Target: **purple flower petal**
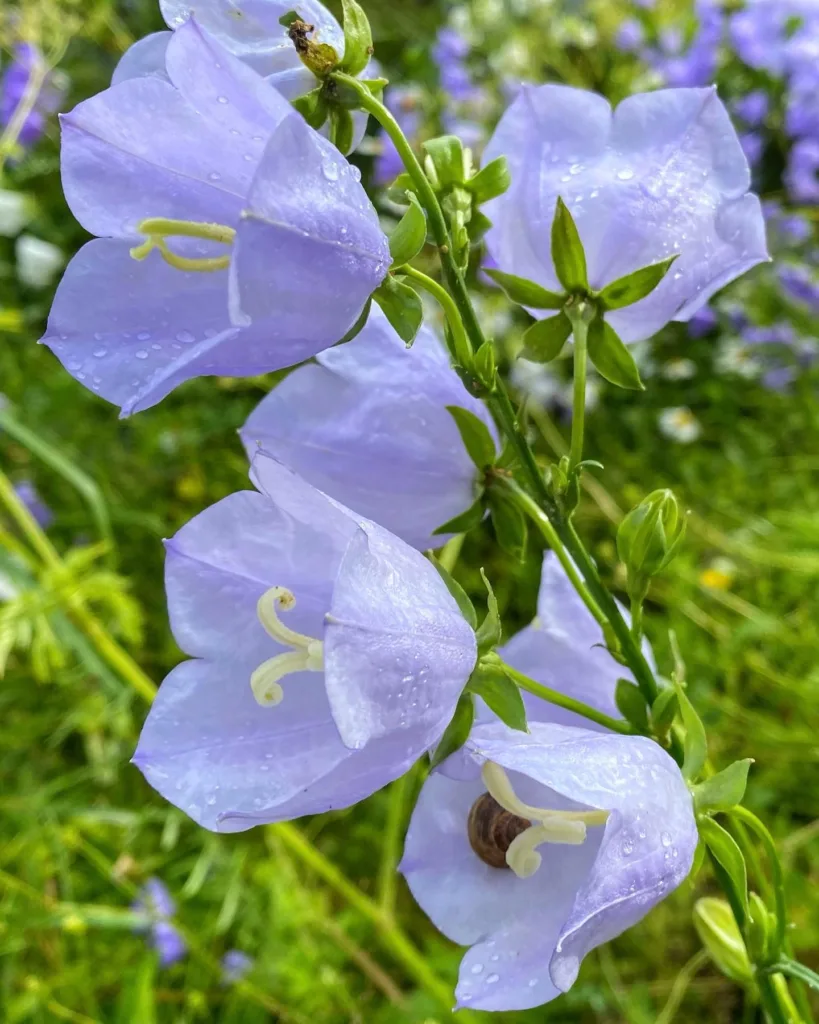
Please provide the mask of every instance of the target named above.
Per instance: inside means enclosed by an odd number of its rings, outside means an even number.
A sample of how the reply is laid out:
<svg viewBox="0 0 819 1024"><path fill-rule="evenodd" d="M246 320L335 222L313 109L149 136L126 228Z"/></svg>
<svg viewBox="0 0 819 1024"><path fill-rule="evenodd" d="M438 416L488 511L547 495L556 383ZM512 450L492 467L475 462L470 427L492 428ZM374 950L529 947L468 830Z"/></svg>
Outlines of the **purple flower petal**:
<svg viewBox="0 0 819 1024"><path fill-rule="evenodd" d="M150 34L138 40L129 47L120 59L112 75L111 85L114 86L130 79L151 76L167 81L166 58L167 47L172 35L168 30Z"/></svg>

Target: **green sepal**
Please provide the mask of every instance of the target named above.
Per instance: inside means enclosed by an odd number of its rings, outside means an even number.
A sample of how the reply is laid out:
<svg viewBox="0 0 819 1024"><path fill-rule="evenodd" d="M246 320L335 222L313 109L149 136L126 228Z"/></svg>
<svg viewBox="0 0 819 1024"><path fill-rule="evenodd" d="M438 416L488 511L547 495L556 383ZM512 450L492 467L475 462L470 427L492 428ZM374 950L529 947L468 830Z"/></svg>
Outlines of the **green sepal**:
<svg viewBox="0 0 819 1024"><path fill-rule="evenodd" d="M501 497L494 493L490 493L490 510L493 526L498 544L502 549L519 563L523 562L525 558L528 535L528 524L527 519L516 504Z"/></svg>
<svg viewBox="0 0 819 1024"><path fill-rule="evenodd" d="M651 714L651 721L654 732L660 737L664 737L671 728L677 709L677 695L675 689L670 687L660 690L652 705Z"/></svg>
<svg viewBox="0 0 819 1024"><path fill-rule="evenodd" d="M350 111L339 106L332 106L329 111L330 133L330 140L345 157L352 150L354 137L354 123Z"/></svg>
<svg viewBox="0 0 819 1024"><path fill-rule="evenodd" d="M470 242L476 244L481 241L492 226L492 222L485 214L478 210L473 209L471 217L467 225L467 230Z"/></svg>
<svg viewBox="0 0 819 1024"><path fill-rule="evenodd" d="M770 954L770 949L776 930L776 919L767 908L764 902L756 892L749 892L749 911L746 932L748 949L752 958L755 963L764 963L768 961Z"/></svg>
<svg viewBox="0 0 819 1024"><path fill-rule="evenodd" d="M476 633L479 657L490 652L500 643L502 635L502 625L497 601L492 587L482 567L480 573L487 590L487 614Z"/></svg>
<svg viewBox="0 0 819 1024"><path fill-rule="evenodd" d="M474 355L474 372L489 392L495 389L497 373L497 366L494 345L490 340L485 340Z"/></svg>
<svg viewBox="0 0 819 1024"><path fill-rule="evenodd" d="M427 233L427 225L425 213L414 193L408 193L409 207L389 238L390 251L393 258L393 267L401 266L411 261L423 247L426 241Z"/></svg>
<svg viewBox="0 0 819 1024"><path fill-rule="evenodd" d="M606 310L613 310L629 306L645 298L659 285L679 255L675 255L665 260L644 267L607 285L599 294L598 299Z"/></svg>
<svg viewBox="0 0 819 1024"><path fill-rule="evenodd" d="M528 732L525 705L519 688L500 666L479 663L467 685L468 691L480 697L505 725L516 731Z"/></svg>
<svg viewBox="0 0 819 1024"><path fill-rule="evenodd" d="M744 858L739 847L733 837L712 818L705 816L698 821L700 835L729 882L732 903L740 913L740 923L743 928L748 912L747 870Z"/></svg>
<svg viewBox="0 0 819 1024"><path fill-rule="evenodd" d="M585 252L574 219L562 198L558 197L551 229L551 252L557 276L561 284L569 294L585 294L589 290Z"/></svg>
<svg viewBox="0 0 819 1024"><path fill-rule="evenodd" d="M465 511L446 522L433 531L433 535L465 533L478 526L483 520L485 512L483 499L479 498L476 502Z"/></svg>
<svg viewBox="0 0 819 1024"><path fill-rule="evenodd" d="M495 463L496 452L495 443L486 424L472 412L457 406L446 406L447 410L454 419L468 454L478 469L484 471Z"/></svg>
<svg viewBox="0 0 819 1024"><path fill-rule="evenodd" d="M317 130L323 126L329 114L329 107L324 89L319 87L292 101L292 105L302 116L309 126Z"/></svg>
<svg viewBox="0 0 819 1024"><path fill-rule="evenodd" d="M551 362L559 356L565 344L572 332L571 322L563 311L556 315L536 322L523 334L523 357L533 362L542 363Z"/></svg>
<svg viewBox="0 0 819 1024"><path fill-rule="evenodd" d="M747 784L748 773L753 760L750 758L736 761L715 775L705 780L693 789L695 809L701 813L729 811L742 802Z"/></svg>
<svg viewBox="0 0 819 1024"><path fill-rule="evenodd" d="M464 185L466 177L466 166L465 153L462 141L458 137L451 135L446 135L423 142L423 147L427 155L427 169L431 172L430 177L436 190L445 189L454 185Z"/></svg>
<svg viewBox="0 0 819 1024"><path fill-rule="evenodd" d="M411 346L423 322L423 309L421 300L416 291L402 279L398 279L392 274L388 274L380 286L373 294L373 298L385 314L389 322L407 346Z"/></svg>
<svg viewBox="0 0 819 1024"><path fill-rule="evenodd" d="M430 767L435 768L464 745L469 736L474 719L474 700L472 694L464 692L459 699L452 719L444 732L440 742L431 756Z"/></svg>
<svg viewBox="0 0 819 1024"><path fill-rule="evenodd" d="M726 977L743 986L750 986L753 982L753 969L749 959L746 947L729 904L724 900L714 897L703 897L695 903L693 915L694 926L703 945L713 961Z"/></svg>
<svg viewBox="0 0 819 1024"><path fill-rule="evenodd" d="M354 0L342 0L343 24L345 46L343 59L340 66L341 70L352 76L357 76L368 66L374 50L372 34L369 22L363 8Z"/></svg>
<svg viewBox="0 0 819 1024"><path fill-rule="evenodd" d="M295 22L302 20L299 14L294 10L290 10L283 15L278 19L278 23L283 27L289 29L291 25Z"/></svg>
<svg viewBox="0 0 819 1024"><path fill-rule="evenodd" d="M630 351L611 326L600 317L596 317L588 327L588 351L590 359L600 374L611 383L623 388L640 391L645 390L635 361Z"/></svg>
<svg viewBox="0 0 819 1024"><path fill-rule="evenodd" d="M522 306L537 309L562 309L567 300L567 296L552 292L533 282L523 278L494 269L486 269L485 273L500 286L510 300Z"/></svg>
<svg viewBox="0 0 819 1024"><path fill-rule="evenodd" d="M617 680L615 695L616 706L626 720L645 734L648 730L648 709L644 698L638 686L628 680L622 678Z"/></svg>
<svg viewBox="0 0 819 1024"><path fill-rule="evenodd" d="M682 769L682 774L687 781L691 782L700 774L707 758L707 740L704 725L680 683L676 683L675 686L679 708L685 732L683 742L684 759Z"/></svg>
<svg viewBox="0 0 819 1024"><path fill-rule="evenodd" d="M500 156L489 163L466 182L466 186L473 195L476 203L481 204L501 195L509 189L511 182L511 176L506 157Z"/></svg>
<svg viewBox="0 0 819 1024"><path fill-rule="evenodd" d="M334 344L338 345L345 344L352 340L362 331L368 320L373 300L371 296L367 301L357 319L353 325L340 340Z"/></svg>
<svg viewBox="0 0 819 1024"><path fill-rule="evenodd" d="M445 584L449 592L456 602L461 613L473 631L477 629L477 614L472 602L463 588L433 554L428 554L427 556Z"/></svg>

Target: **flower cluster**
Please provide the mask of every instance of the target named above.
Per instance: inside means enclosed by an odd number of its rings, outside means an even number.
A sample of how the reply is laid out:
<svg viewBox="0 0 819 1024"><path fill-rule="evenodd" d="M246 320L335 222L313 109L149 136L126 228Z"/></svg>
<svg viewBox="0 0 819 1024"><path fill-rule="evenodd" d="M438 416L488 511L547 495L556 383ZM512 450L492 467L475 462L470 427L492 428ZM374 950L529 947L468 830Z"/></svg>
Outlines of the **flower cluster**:
<svg viewBox="0 0 819 1024"><path fill-rule="evenodd" d="M466 594L424 551L479 524L489 511L500 541L514 495L535 503L514 481L519 466L500 438L523 445L518 427L478 399L502 388L490 341L473 348L454 301L412 262L432 230L461 305L468 302L448 230L471 242L466 224L486 229L495 277L513 300L539 318L528 334L533 363L553 357L550 330L590 356L604 378L634 387L628 343L647 338L672 320L690 321L718 289L767 257L763 218L739 141L715 90L680 88L633 96L616 107L583 89L526 87L501 119L479 173L450 137L428 147L427 173L411 162L409 211L388 240L337 132L327 139L310 123L315 104L357 96L392 126L372 87L332 63L363 32L356 6L344 32L316 2L301 5L288 30L289 3L254 5L250 14L218 0L193 6L166 0L162 10L171 29L136 43L117 68L112 86L63 117L63 182L70 207L94 238L74 257L57 292L45 341L74 376L127 413L147 409L188 379L204 375L245 376L293 367L241 428L255 489L233 493L193 518L166 544L166 588L173 635L188 658L165 678L144 726L133 761L156 790L205 828L225 833L349 806L401 776L431 751L434 765L412 818L401 868L419 903L445 934L470 948L462 963L458 1002L491 1010L537 1006L571 987L587 952L633 925L687 876L698 837L691 791L666 733L649 726L647 701L658 696L651 651L612 599L609 612L631 645L629 669L565 550L545 555L537 619L503 646L495 596L481 625ZM443 33L436 48L443 87L461 101L472 98L461 37ZM172 909L155 884L144 900L166 960L185 949L168 931ZM582 467L573 443L573 465L549 477L549 512L562 515ZM444 341L420 324L417 282L440 300L449 320ZM623 688L640 702L642 717L622 711ZM228 978L248 969L244 960L225 966ZM573 409L582 430L582 387Z"/></svg>

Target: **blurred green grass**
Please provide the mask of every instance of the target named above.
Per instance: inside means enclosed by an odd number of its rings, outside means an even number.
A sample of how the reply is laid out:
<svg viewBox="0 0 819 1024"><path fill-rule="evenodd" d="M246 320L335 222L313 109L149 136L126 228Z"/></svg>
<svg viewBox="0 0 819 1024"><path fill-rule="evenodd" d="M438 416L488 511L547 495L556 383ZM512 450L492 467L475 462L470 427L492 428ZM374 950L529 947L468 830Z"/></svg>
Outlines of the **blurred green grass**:
<svg viewBox="0 0 819 1024"><path fill-rule="evenodd" d="M203 832L158 797L129 763L147 704L98 655L67 618L56 615L54 624L65 663L39 680L26 654L13 654L0 689L0 1018L5 1022L262 1022L267 1020L407 1024L448 1020L449 1014L394 953L389 927L343 896L300 857L275 829L221 837ZM619 586L611 521L653 487L671 486L693 512L685 554L652 592L648 627L662 664L667 664L669 628L675 629L686 657L692 695L706 722L716 763L754 756L748 804L771 824L785 858L796 948L814 967L819 938L819 453L816 374L803 376L794 395L784 396L715 372L711 342L693 342L675 327L657 343L666 358L684 353L697 364L693 381L655 380L638 399L607 390L590 420L589 450L607 466L585 498L580 523L614 586ZM180 656L168 631L162 585L162 537L169 536L200 509L246 483L246 463L235 432L272 381L195 381L178 390L158 407L126 422L68 376L48 351L35 345L50 296L21 288L13 276L10 242L0 241L0 305L21 312L23 329L0 335L0 385L20 422L96 482L113 525L115 566L132 619L104 601L95 609L157 684ZM589 957L572 992L551 1007L495 1016L500 1022L655 1022L681 998L675 1020L739 1021L741 994L709 964L694 960L691 978L677 976L699 949L689 913L695 897L714 890L705 872L627 935ZM349 810L298 823L314 848L378 905L417 781L410 779ZM66 12L79 21L62 63L71 73L74 101L104 86L123 44L162 25L152 2L95 2ZM60 551L100 539L85 500L70 483L8 434L0 434L1 464L13 479L32 478L57 517L49 536ZM501 563L490 534L477 533L466 544L456 573L479 601L478 565L486 565L510 623L523 624L534 610L539 560L535 550L520 569ZM39 208L31 229L71 251L84 241L60 194L55 131L48 142L7 175L13 186L31 192ZM178 924L192 944L189 958L169 970L159 970L128 909L140 884L151 875L162 877L178 902ZM369 5L385 65L428 44L448 5L380 2ZM395 919L445 986L454 983L460 951L436 933L397 881ZM657 433L659 411L690 404L703 426L701 441L684 449ZM224 986L218 960L230 947L245 950L256 962L246 986ZM544 459L566 438L562 427L541 419ZM725 588L708 587L706 574L722 558L733 563ZM38 593L36 573L23 582Z"/></svg>

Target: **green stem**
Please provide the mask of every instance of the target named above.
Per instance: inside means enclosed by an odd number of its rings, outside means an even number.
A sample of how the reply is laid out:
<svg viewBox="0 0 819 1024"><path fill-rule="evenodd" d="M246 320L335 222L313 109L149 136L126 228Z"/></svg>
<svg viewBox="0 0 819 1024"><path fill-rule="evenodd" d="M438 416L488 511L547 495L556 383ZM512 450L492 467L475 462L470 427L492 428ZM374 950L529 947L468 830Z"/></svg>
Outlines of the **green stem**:
<svg viewBox="0 0 819 1024"><path fill-rule="evenodd" d="M614 732L626 735L638 735L635 729L625 721L613 718L582 702L537 682L503 662L503 671L522 689L548 702L586 718Z"/></svg>
<svg viewBox="0 0 819 1024"><path fill-rule="evenodd" d="M461 366L468 366L471 360L472 351L470 343L467 337L459 311L450 293L437 282L426 274L407 264L400 268L400 273L412 278L439 303L447 319L452 335L456 359Z"/></svg>
<svg viewBox="0 0 819 1024"><path fill-rule="evenodd" d="M105 661L141 696L150 703L156 694L156 686L127 652L120 647L77 594L71 594L66 597L66 604L70 615L89 638ZM64 570L64 564L58 552L15 491L8 477L0 469L0 503L4 505L25 538L44 564L51 569Z"/></svg>
<svg viewBox="0 0 819 1024"><path fill-rule="evenodd" d="M576 471L583 458L586 396L588 354L587 350L588 324L585 314L585 303L580 303L577 307L567 307L567 314L572 323L574 348L573 403L570 455L570 472Z"/></svg>
<svg viewBox="0 0 819 1024"><path fill-rule="evenodd" d="M402 834L405 818L405 811L411 771L394 782L388 791L388 808L382 848L378 882L379 904L382 911L390 917L394 917L397 892L397 866L400 859Z"/></svg>
<svg viewBox="0 0 819 1024"><path fill-rule="evenodd" d="M643 600L638 597L633 597L630 604L632 625L631 628L632 636L637 644L642 643L643 627Z"/></svg>

